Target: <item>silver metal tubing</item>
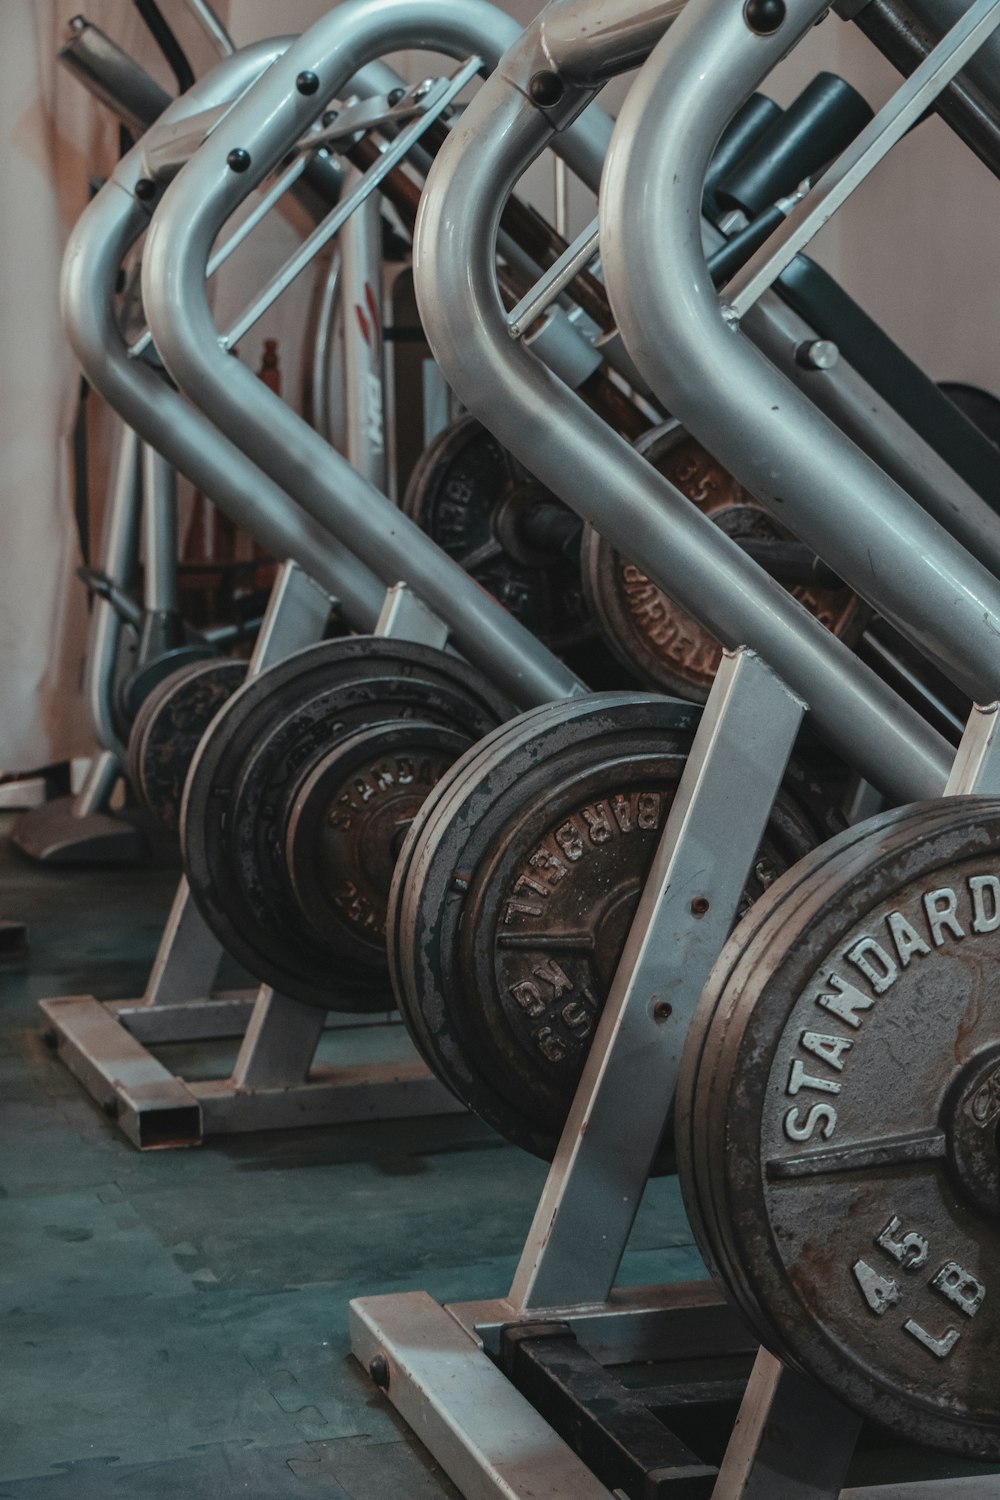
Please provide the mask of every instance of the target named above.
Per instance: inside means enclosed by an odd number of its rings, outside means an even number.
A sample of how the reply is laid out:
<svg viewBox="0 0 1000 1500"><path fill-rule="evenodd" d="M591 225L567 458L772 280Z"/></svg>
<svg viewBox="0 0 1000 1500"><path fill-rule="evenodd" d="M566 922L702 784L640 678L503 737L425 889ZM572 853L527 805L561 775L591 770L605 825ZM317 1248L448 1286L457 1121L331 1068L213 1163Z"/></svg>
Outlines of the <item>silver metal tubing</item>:
<svg viewBox="0 0 1000 1500"><path fill-rule="evenodd" d="M874 168L918 121L964 65L1000 25L1000 0L977 0L947 34L824 175L818 187L807 194L782 225L732 278L725 295L726 308L739 320L803 250Z"/></svg>
<svg viewBox="0 0 1000 1500"><path fill-rule="evenodd" d="M342 262L341 298L344 311L343 335L345 340L344 385L345 455L357 472L384 492L387 472L384 412L381 209L379 197L369 194L345 222L340 239ZM349 172L345 184L348 200L363 175L354 167Z"/></svg>
<svg viewBox="0 0 1000 1500"><path fill-rule="evenodd" d="M952 754L943 740L715 526L519 344L511 340L496 285L493 256L498 221L504 202L524 170L548 143L553 126L525 97L525 82L539 69L538 21L468 107L430 172L417 225L414 258L418 302L433 352L458 396L537 476L627 555L640 559L649 576L727 645L751 645L808 704L822 733L875 784L900 799L941 794ZM670 263L658 250L650 259L659 276Z"/></svg>
<svg viewBox="0 0 1000 1500"><path fill-rule="evenodd" d="M141 452L141 465L143 508L143 530L145 554L143 608L154 613L175 611L178 605L177 590L178 531L176 471L170 462L149 445L144 443Z"/></svg>
<svg viewBox="0 0 1000 1500"><path fill-rule="evenodd" d="M233 54L236 48L227 30L207 0L186 0L186 4L200 22L222 57L227 57Z"/></svg>
<svg viewBox="0 0 1000 1500"><path fill-rule="evenodd" d="M701 187L720 129L775 64L827 9L824 0L788 0L786 19L773 37L756 36L747 28L742 9L691 0L671 34L660 43L633 86L619 118L601 192L602 255L608 290L623 337L641 372L674 415L797 536L808 545L977 701L991 701L1000 691L1000 581L973 558L724 319L707 269L699 229Z"/></svg>
<svg viewBox="0 0 1000 1500"><path fill-rule="evenodd" d="M524 706L581 692L579 680L484 592L412 523L247 370L233 364L222 351L203 287L209 251L223 223L317 118L330 98L341 95L348 78L373 58L418 44L460 58L477 55L492 67L519 32L516 23L483 0L347 0L308 30L238 105L171 184L153 218L145 246L143 277L146 312L160 355L182 389L263 468L389 583L404 577L416 593L450 625L456 646ZM596 183L609 121L603 116L568 131L559 144L571 166L590 183ZM241 173L232 172L227 157L236 148L248 152L251 165ZM321 85L312 95L301 93L295 81L305 72L315 74Z"/></svg>
<svg viewBox="0 0 1000 1500"><path fill-rule="evenodd" d="M353 627L369 631L377 620L385 587L353 557L345 554L322 527L312 520L205 418L142 361L131 361L113 310L114 289L123 257L148 225L148 212L133 190L143 170L138 146L119 162L114 174L84 212L69 239L63 265L62 310L70 340L90 382L128 424L276 557L295 559L340 603ZM179 114L240 92L288 45L287 38L255 45L219 65L169 108Z"/></svg>
<svg viewBox="0 0 1000 1500"><path fill-rule="evenodd" d="M473 58L449 80L441 80L435 87L428 111L407 125L366 172L357 177L353 189L298 247L224 334L222 341L224 348L232 348L260 318L323 248L378 185L401 160L436 118L435 107L443 108L479 73L479 58Z"/></svg>
<svg viewBox="0 0 1000 1500"><path fill-rule="evenodd" d="M1000 578L1000 517L935 451L842 357L829 369L815 369L799 358L799 351L817 338L815 331L774 293L766 293L743 321L743 329L760 350L898 484L996 576Z"/></svg>
<svg viewBox="0 0 1000 1500"><path fill-rule="evenodd" d="M134 572L140 524L140 443L135 432L121 423L116 433L101 545L101 566L106 575L122 586L128 585ZM94 596L84 674L84 694L92 727L98 744L115 755L123 765L125 753L116 729L113 708L114 687L122 622L111 600Z"/></svg>
<svg viewBox="0 0 1000 1500"><path fill-rule="evenodd" d="M540 53L550 69L568 81L590 86L643 62L668 27L684 8L686 0L634 0L628 5L581 7L574 4L549 4L535 22Z"/></svg>
<svg viewBox="0 0 1000 1500"><path fill-rule="evenodd" d="M58 54L58 60L74 73L93 95L110 108L135 136L139 136L163 113L172 98L154 79L98 27L78 16L70 21L71 37Z"/></svg>
<svg viewBox="0 0 1000 1500"><path fill-rule="evenodd" d="M541 279L510 312L507 321L512 338L521 338L534 319L548 307L570 283L598 254L599 226L597 220L588 225L557 259Z"/></svg>

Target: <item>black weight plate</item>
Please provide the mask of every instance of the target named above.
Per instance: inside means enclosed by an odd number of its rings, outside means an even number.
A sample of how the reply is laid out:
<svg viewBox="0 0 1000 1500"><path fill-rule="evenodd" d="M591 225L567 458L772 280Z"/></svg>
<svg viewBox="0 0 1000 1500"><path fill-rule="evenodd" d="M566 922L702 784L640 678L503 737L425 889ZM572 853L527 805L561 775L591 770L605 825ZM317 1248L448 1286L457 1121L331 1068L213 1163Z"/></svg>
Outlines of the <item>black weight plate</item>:
<svg viewBox="0 0 1000 1500"><path fill-rule="evenodd" d="M316 880L333 880L304 911L295 895L311 859L303 816L311 799L312 817L326 817L317 802L313 773L320 767L332 811L345 809L340 797L365 799L354 782L364 780L370 796L393 800L398 818L371 822L368 829L394 844L413 811L413 798L404 814L392 784L404 759L406 777L417 759L424 776L428 732L452 731L463 744L471 743L512 713L511 705L477 670L443 652L406 642L369 637L328 641L299 653L247 683L227 704L200 745L187 783L181 821L185 864L194 897L219 940L252 974L295 999L333 1009L381 1009L389 992L381 913L361 910L357 893L373 898L372 871L387 868L388 859L355 842L355 856L366 863L352 875L341 862L315 863ZM372 739L365 746L366 763L356 758L358 734L381 725L383 754ZM294 877L287 863L290 828L297 839ZM400 721L413 723L412 755L398 729ZM328 759L341 745L346 747L341 775ZM327 920L316 922L325 901Z"/></svg>
<svg viewBox="0 0 1000 1500"><path fill-rule="evenodd" d="M544 1157L554 1149L697 723L697 708L651 695L600 694L542 709L513 722L459 761L415 822L400 858L390 902L389 947L398 1003L421 1051L455 1092L508 1138ZM827 833L782 793L748 887L747 901ZM789 773L811 805L814 793L797 767Z"/></svg>
<svg viewBox="0 0 1000 1500"><path fill-rule="evenodd" d="M401 504L401 509L527 628L557 651L594 638L594 625L583 596L578 555L531 543L524 534L524 517L539 504L565 509L554 495L531 476L478 421L467 415L437 435L415 467Z"/></svg>
<svg viewBox="0 0 1000 1500"><path fill-rule="evenodd" d="M783 900L783 881L769 895L770 912L727 978L718 1004L729 1013L710 1097L697 1104L689 1128L710 1123L715 1227L702 1225L741 1276L774 1348L858 1409L905 1438L976 1458L1000 1459L1000 1388L995 1375L1000 1315L989 1295L1000 1261L1000 1010L995 999L1000 933L1000 800L960 797L882 815ZM704 1055L715 1046L711 1026Z"/></svg>
<svg viewBox="0 0 1000 1500"><path fill-rule="evenodd" d="M811 914L821 909L827 892L822 873L847 851L866 838L867 823L843 831L800 861L779 878L740 921L719 956L688 1029L677 1093L677 1163L688 1216L700 1253L716 1277L740 1305L749 1322L756 1327L763 1342L773 1347L777 1338L745 1284L740 1263L734 1259L731 1244L723 1232L715 1206L719 1163L716 1154L722 1148L715 1129L721 1115L714 1105L716 1083L727 1052L727 1037L735 1006L735 992L728 983L736 964L756 962L762 950L758 935L778 903L787 914L807 903ZM905 808L894 813L894 830L918 817L926 821L925 809Z"/></svg>
<svg viewBox="0 0 1000 1500"><path fill-rule="evenodd" d="M145 699L162 682L184 666L215 658L216 650L208 644L187 643L163 652L141 665L132 669L120 682L116 694L116 711L122 723L130 728Z"/></svg>
<svg viewBox="0 0 1000 1500"><path fill-rule="evenodd" d="M324 943L334 942L339 954L371 959L373 947L381 958L385 945L386 902L398 851L417 810L447 769L470 745L469 733L446 724L401 717L364 727L324 754L300 786L291 807L285 841L285 866L297 906Z"/></svg>
<svg viewBox="0 0 1000 1500"><path fill-rule="evenodd" d="M185 779L199 741L219 709L246 678L247 663L226 659L214 659L186 664L161 681L142 702L129 736L127 772L133 791L143 806L167 829L177 832Z"/></svg>
<svg viewBox="0 0 1000 1500"><path fill-rule="evenodd" d="M589 526L583 532L581 567L585 595L611 649L646 684L694 702L705 702L724 650L711 634L667 596L643 572ZM759 503L674 422L645 435L636 446L660 473L728 535L736 539L788 539L789 533L778 527ZM830 630L850 643L858 639L871 613L849 589L831 590L817 587L792 588L793 595Z"/></svg>

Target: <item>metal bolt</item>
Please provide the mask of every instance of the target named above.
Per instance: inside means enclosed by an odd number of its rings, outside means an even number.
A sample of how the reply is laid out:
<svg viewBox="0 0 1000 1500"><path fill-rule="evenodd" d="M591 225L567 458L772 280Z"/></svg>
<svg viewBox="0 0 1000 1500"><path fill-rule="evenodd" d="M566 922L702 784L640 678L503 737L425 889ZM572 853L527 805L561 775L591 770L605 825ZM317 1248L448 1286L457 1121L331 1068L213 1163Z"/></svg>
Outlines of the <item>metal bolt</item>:
<svg viewBox="0 0 1000 1500"><path fill-rule="evenodd" d="M816 339L799 344L795 352L796 362L800 367L818 371L826 371L834 368L839 359L839 348L832 340Z"/></svg>
<svg viewBox="0 0 1000 1500"><path fill-rule="evenodd" d="M562 80L556 73L549 71L541 71L534 75L529 84L529 95L533 102L543 108L550 108L557 104L564 95L564 85Z"/></svg>
<svg viewBox="0 0 1000 1500"><path fill-rule="evenodd" d="M338 117L338 111L331 109L324 112L321 121L322 126L327 127L335 123Z"/></svg>
<svg viewBox="0 0 1000 1500"><path fill-rule="evenodd" d="M143 177L137 180L134 190L135 196L142 201L147 201L151 199L155 196L157 190L155 182L151 179Z"/></svg>
<svg viewBox="0 0 1000 1500"><path fill-rule="evenodd" d="M303 71L296 77L296 87L299 92L304 95L310 95L315 94L318 90L321 82L315 72L309 71Z"/></svg>
<svg viewBox="0 0 1000 1500"><path fill-rule="evenodd" d="M698 917L705 915L708 911L710 906L709 900L703 896L693 898L690 907L692 914Z"/></svg>
<svg viewBox="0 0 1000 1500"><path fill-rule="evenodd" d="M244 148L235 148L227 155L227 163L232 172L242 173L249 169L251 162L251 156Z"/></svg>
<svg viewBox="0 0 1000 1500"><path fill-rule="evenodd" d="M401 87L395 87L387 94L387 102L391 108L400 103L406 97L406 90Z"/></svg>
<svg viewBox="0 0 1000 1500"><path fill-rule="evenodd" d="M369 1366L369 1374L376 1387L381 1390L387 1390L390 1382L390 1369L386 1357L382 1354L377 1354L371 1360Z"/></svg>
<svg viewBox="0 0 1000 1500"><path fill-rule="evenodd" d="M70 19L69 24L70 29L74 32L79 32L87 28L88 23L83 15L77 14Z"/></svg>
<svg viewBox="0 0 1000 1500"><path fill-rule="evenodd" d="M655 1022L662 1023L668 1019L672 1013L672 1006L667 1002L660 1000L653 1002L651 1013Z"/></svg>
<svg viewBox="0 0 1000 1500"><path fill-rule="evenodd" d="M412 99L417 103L428 95L434 85L434 78L425 78L414 87L412 91Z"/></svg>
<svg viewBox="0 0 1000 1500"><path fill-rule="evenodd" d="M748 26L755 34L763 36L770 35L778 30L786 18L786 6L783 0L747 0L744 10L744 18Z"/></svg>

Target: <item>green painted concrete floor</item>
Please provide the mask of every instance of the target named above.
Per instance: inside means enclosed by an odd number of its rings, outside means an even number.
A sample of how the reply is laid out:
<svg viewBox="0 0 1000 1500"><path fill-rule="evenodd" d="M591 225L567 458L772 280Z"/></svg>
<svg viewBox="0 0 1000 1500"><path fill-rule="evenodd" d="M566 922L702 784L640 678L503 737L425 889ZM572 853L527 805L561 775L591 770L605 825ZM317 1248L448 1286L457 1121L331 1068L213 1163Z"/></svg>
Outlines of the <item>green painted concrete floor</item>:
<svg viewBox="0 0 1000 1500"><path fill-rule="evenodd" d="M42 1042L38 998L87 992L106 999L141 995L177 878L175 869L62 871L38 869L17 855L6 838L11 818L0 816L0 917L29 923L30 955L0 966L0 1500L437 1500L457 1493L351 1359L347 1333L347 1302L358 1294L424 1289L443 1301L499 1296L508 1288L546 1169L468 1116L233 1137L193 1150L140 1153L127 1143ZM691 1240L675 1178L650 1183L623 1266L624 1283L692 1280L705 1274ZM852 1483L975 1473L977 1466L892 1445L875 1433L852 1464ZM369 1031L336 1043L358 1058L367 1045L398 1053L406 1037Z"/></svg>
<svg viewBox="0 0 1000 1500"><path fill-rule="evenodd" d="M12 851L0 820L0 916L29 922L30 956L0 971L0 1500L230 1500L429 1499L456 1493L349 1357L347 1301L358 1294L422 1288L443 1300L495 1296L506 1290L544 1177L544 1167L467 1116L238 1137L190 1151L139 1153L122 1139L40 1040L38 998L88 992L107 999L141 994L177 876L171 869L59 871L34 868ZM659 1179L646 1195L622 1277L631 1282L691 1279L704 1274L690 1239L675 1179Z"/></svg>

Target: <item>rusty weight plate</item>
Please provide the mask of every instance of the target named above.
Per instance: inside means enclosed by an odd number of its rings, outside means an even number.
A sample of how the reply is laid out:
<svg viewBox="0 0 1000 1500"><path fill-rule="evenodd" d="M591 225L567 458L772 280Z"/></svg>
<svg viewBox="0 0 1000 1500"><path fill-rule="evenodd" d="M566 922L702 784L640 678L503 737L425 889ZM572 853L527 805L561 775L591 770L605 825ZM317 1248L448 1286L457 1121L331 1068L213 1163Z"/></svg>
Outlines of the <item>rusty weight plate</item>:
<svg viewBox="0 0 1000 1500"><path fill-rule="evenodd" d="M584 530L581 552L581 570L586 597L612 651L646 684L697 703L705 701L722 657L722 646L710 633L664 594L637 565L625 559L589 525ZM777 526L756 500L673 421L644 436L636 446L656 469L729 536L737 540L787 539L790 533ZM859 638L871 611L850 591L797 586L790 591L829 629L852 645Z"/></svg>
<svg viewBox="0 0 1000 1500"><path fill-rule="evenodd" d="M368 637L328 641L299 653L249 682L229 701L200 746L188 778L181 821L185 867L196 902L221 942L252 974L295 999L333 1009L381 1009L389 998L384 936L385 904L395 854L409 821L432 784L456 754L512 713L511 704L475 669L446 653L408 642Z"/></svg>
<svg viewBox="0 0 1000 1500"><path fill-rule="evenodd" d="M595 637L595 627L582 593L578 539L568 552L554 540L546 544L530 537L530 516L542 506L571 520L571 513L471 416L466 416L439 433L420 458L408 484L400 508L526 627L556 650L563 650Z"/></svg>
<svg viewBox="0 0 1000 1500"><path fill-rule="evenodd" d="M129 737L127 772L133 791L145 808L168 830L177 832L184 784L197 745L221 706L246 679L247 662L217 659L186 664L159 683L141 704Z"/></svg>
<svg viewBox="0 0 1000 1500"><path fill-rule="evenodd" d="M906 808L875 818L814 856L815 868L782 878L767 895L764 919L753 934L741 923L716 991L697 1066L686 1051L678 1144L690 1217L769 1347L898 1435L967 1456L1000 1460L1000 1386L996 1379L1000 1311L989 1295L1000 1269L1000 1017L996 981L1000 951L1000 800L961 797Z"/></svg>
<svg viewBox="0 0 1000 1500"><path fill-rule="evenodd" d="M390 898L389 950L397 1002L424 1057L461 1098L509 1139L544 1157L554 1150L698 721L699 711L690 705L646 694L597 694L536 710L513 721L459 760L418 815L401 853ZM744 896L747 904L785 868L831 832L821 789L793 764Z"/></svg>

